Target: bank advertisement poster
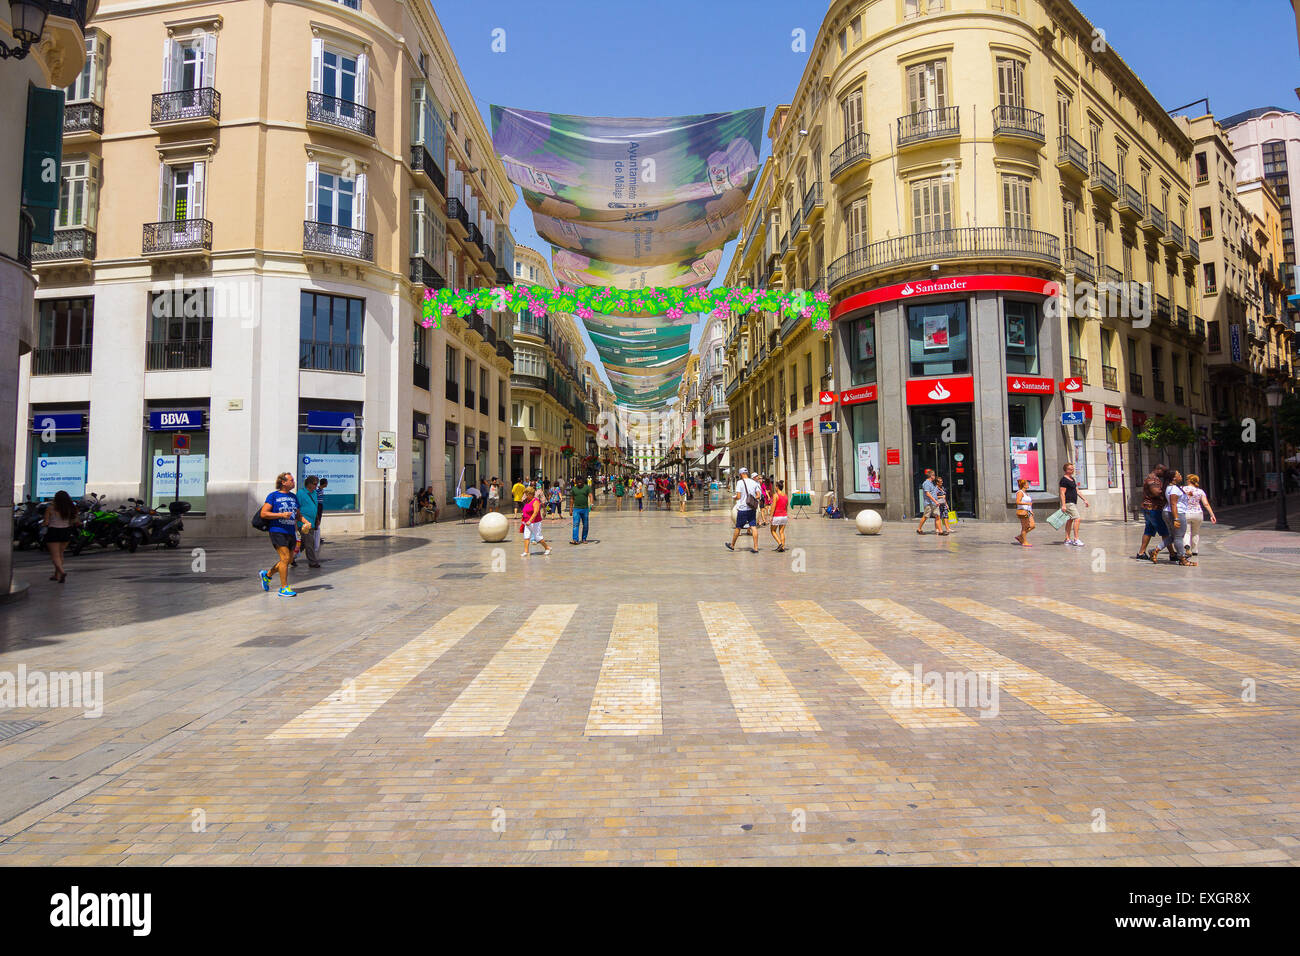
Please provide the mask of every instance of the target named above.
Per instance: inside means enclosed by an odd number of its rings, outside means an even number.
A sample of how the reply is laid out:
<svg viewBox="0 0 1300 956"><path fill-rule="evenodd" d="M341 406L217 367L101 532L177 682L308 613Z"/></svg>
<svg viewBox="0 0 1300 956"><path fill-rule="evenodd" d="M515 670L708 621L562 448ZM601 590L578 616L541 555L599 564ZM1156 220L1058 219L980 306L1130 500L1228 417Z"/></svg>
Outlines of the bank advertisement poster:
<svg viewBox="0 0 1300 956"><path fill-rule="evenodd" d="M1075 478L1079 489L1089 489L1087 456L1085 450L1085 441L1078 439L1074 439L1074 463L1076 467L1076 473Z"/></svg>
<svg viewBox="0 0 1300 956"><path fill-rule="evenodd" d="M860 362L870 361L875 358L874 335L874 324L869 320L863 320L857 324L857 357Z"/></svg>
<svg viewBox="0 0 1300 956"><path fill-rule="evenodd" d="M329 480L328 495L355 495L359 493L360 457L356 454L330 454L313 452L300 454L297 481L299 488L303 487L307 476L312 475Z"/></svg>
<svg viewBox="0 0 1300 956"><path fill-rule="evenodd" d="M881 494L879 442L861 442L856 445L856 490L861 493Z"/></svg>
<svg viewBox="0 0 1300 956"><path fill-rule="evenodd" d="M1010 439L1012 488L1017 487L1020 477L1029 480L1029 490L1043 490L1039 442L1038 437L1013 437Z"/></svg>
<svg viewBox="0 0 1300 956"><path fill-rule="evenodd" d="M183 456L160 455L152 458L152 505L156 506L159 502L176 500L177 462L179 456L180 466L180 477L179 496L181 500L200 497L205 494L206 480L206 455L181 455Z"/></svg>
<svg viewBox="0 0 1300 956"><path fill-rule="evenodd" d="M73 499L84 497L87 465L87 456L42 456L37 463L35 496L39 499L50 499L60 490L66 491Z"/></svg>
<svg viewBox="0 0 1300 956"><path fill-rule="evenodd" d="M924 337L923 346L925 351L947 350L949 346L949 321L947 315L931 315L924 318L923 333Z"/></svg>
<svg viewBox="0 0 1300 956"><path fill-rule="evenodd" d="M1027 345L1027 334L1025 317L1019 315L1007 315L1007 344L1009 348L1025 349Z"/></svg>

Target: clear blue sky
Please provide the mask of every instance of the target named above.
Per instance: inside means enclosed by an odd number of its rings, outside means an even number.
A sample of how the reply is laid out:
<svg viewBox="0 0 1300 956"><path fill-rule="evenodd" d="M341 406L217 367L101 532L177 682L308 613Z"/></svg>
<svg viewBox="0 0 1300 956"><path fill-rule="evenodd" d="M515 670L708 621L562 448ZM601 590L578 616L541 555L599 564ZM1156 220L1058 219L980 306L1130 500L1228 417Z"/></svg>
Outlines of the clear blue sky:
<svg viewBox="0 0 1300 956"><path fill-rule="evenodd" d="M802 27L811 45L829 4L824 0L660 0L638 3L590 2L586 0L455 0L434 5L486 124L489 103L555 112L602 116L668 116L761 106L790 102L808 55L791 51L791 31ZM1294 17L1288 0L1075 0L1078 6L1168 110L1205 96L1219 118L1257 106L1300 107L1293 89L1300 84L1300 62ZM534 234L530 212L519 199L510 220L515 240L549 255L549 247ZM506 52L492 52L492 30L505 29ZM724 252L723 264L730 260L731 245ZM587 357L599 367L593 348Z"/></svg>

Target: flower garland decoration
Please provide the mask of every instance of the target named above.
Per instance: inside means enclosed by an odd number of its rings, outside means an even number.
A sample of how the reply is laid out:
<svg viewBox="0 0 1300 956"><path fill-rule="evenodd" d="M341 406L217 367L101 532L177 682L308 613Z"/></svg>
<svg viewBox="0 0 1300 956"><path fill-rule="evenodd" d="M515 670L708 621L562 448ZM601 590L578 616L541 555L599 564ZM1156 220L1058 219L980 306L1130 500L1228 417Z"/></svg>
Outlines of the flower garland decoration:
<svg viewBox="0 0 1300 956"><path fill-rule="evenodd" d="M643 314L679 319L688 314L710 313L719 320L756 310L809 319L818 332L830 329L830 296L824 291L755 289L750 287L723 287L712 289L701 287L659 287L629 290L595 286L546 288L537 286L514 285L473 289L425 289L422 326L440 328L443 319L452 315L463 319L472 312L484 318L489 311L529 312L541 318L551 313L570 314L587 321L601 315Z"/></svg>

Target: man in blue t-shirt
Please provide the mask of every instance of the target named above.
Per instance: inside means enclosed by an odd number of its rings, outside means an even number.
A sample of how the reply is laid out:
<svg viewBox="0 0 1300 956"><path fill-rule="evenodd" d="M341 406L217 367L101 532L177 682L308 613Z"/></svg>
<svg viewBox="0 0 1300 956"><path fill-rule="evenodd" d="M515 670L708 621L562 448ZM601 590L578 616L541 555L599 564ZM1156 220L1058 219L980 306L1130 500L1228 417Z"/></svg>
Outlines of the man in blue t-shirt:
<svg viewBox="0 0 1300 956"><path fill-rule="evenodd" d="M312 523L300 514L298 497L294 494L295 480L292 473L286 472L279 475L276 480L276 490L268 495L260 511L260 516L265 523L270 539L279 559L271 569L258 571L262 590L269 591L271 587L271 575L278 572L281 584L278 593L282 596L296 596L296 592L288 587L288 570L293 557L297 529L300 524L305 535L312 531Z"/></svg>
<svg viewBox="0 0 1300 956"><path fill-rule="evenodd" d="M922 498L922 512L921 519L916 530L918 534L924 534L924 527L927 520L934 518L936 535L942 533L940 525L939 489L934 480L934 473L932 469L926 467L924 480L921 486Z"/></svg>

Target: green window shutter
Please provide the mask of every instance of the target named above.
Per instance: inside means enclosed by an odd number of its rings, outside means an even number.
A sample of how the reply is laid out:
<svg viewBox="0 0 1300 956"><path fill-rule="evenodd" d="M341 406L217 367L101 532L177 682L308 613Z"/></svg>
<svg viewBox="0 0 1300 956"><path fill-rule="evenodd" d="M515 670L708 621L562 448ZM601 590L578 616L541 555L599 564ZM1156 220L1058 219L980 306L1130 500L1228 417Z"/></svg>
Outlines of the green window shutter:
<svg viewBox="0 0 1300 956"><path fill-rule="evenodd" d="M59 206L64 102L64 91L60 89L48 89L31 86L28 91L27 120L22 183L22 205L32 209L57 210Z"/></svg>

